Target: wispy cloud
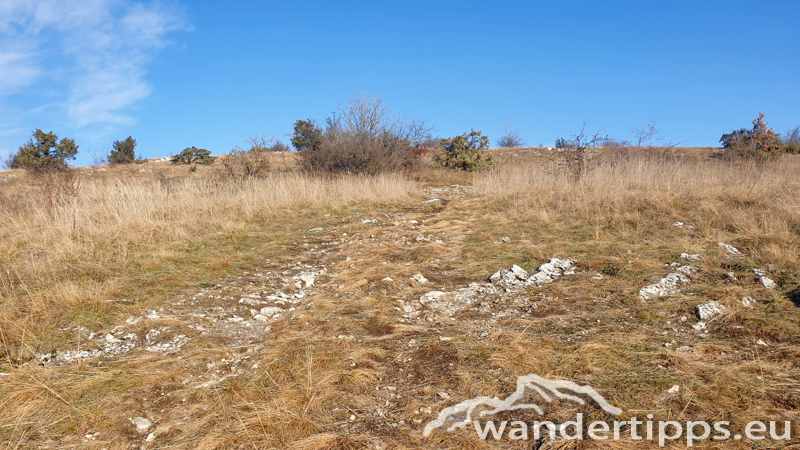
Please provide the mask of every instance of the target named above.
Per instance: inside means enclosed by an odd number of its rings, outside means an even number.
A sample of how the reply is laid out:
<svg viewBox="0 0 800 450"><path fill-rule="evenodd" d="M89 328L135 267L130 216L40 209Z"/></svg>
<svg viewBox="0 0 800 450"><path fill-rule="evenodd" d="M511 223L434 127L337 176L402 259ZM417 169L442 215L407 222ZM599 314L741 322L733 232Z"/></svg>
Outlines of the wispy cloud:
<svg viewBox="0 0 800 450"><path fill-rule="evenodd" d="M52 83L59 97L56 102L62 104L67 116L79 127L95 123L114 124L133 123L134 119L124 109L151 94L152 88L145 78L147 65L159 49L168 44L167 36L170 32L189 28L181 8L174 5L161 3L134 3L117 0L4 0L0 6L0 96L23 94L38 83Z"/></svg>

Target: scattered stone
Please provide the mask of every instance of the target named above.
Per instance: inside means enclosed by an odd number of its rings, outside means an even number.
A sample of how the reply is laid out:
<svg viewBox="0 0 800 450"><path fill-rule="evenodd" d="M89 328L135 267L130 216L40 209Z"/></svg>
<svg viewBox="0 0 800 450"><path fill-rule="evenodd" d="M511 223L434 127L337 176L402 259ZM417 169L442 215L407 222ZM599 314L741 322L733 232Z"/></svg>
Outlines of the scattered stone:
<svg viewBox="0 0 800 450"><path fill-rule="evenodd" d="M597 273L594 277L592 277L593 279L598 280L602 280L604 278L602 274L601 273Z"/></svg>
<svg viewBox="0 0 800 450"><path fill-rule="evenodd" d="M717 244L726 252L726 253L729 258L739 257L743 256L741 252L736 248L728 244L722 243L721 242Z"/></svg>
<svg viewBox="0 0 800 450"><path fill-rule="evenodd" d="M760 339L755 343L758 345L764 346L768 346L768 344L764 341L761 339Z"/></svg>
<svg viewBox="0 0 800 450"><path fill-rule="evenodd" d="M4 178L0 178L0 183L7 183L8 181L8 180Z"/></svg>
<svg viewBox="0 0 800 450"><path fill-rule="evenodd" d="M152 422L150 420L143 417L136 417L132 419L132 421L137 428L138 431L144 431L148 429L152 426Z"/></svg>
<svg viewBox="0 0 800 450"><path fill-rule="evenodd" d="M428 200L420 202L423 204L435 202L440 201L440 199L438 198L429 198Z"/></svg>
<svg viewBox="0 0 800 450"><path fill-rule="evenodd" d="M428 282L428 279L423 276L422 274L418 273L419 274L415 274L411 279L416 282L420 284L424 284Z"/></svg>
<svg viewBox="0 0 800 450"><path fill-rule="evenodd" d="M146 169L142 168L144 169L140 169L139 172L139 173L143 173L146 172Z"/></svg>
<svg viewBox="0 0 800 450"><path fill-rule="evenodd" d="M539 286L550 283L564 275L569 275L574 274L574 260L553 258L546 263L540 266L537 272L530 275L523 269L517 265L513 265L508 269L502 270L497 272L490 277L489 281L493 284L505 287L520 285L534 285Z"/></svg>
<svg viewBox="0 0 800 450"><path fill-rule="evenodd" d="M682 273L673 272L669 274L655 283L642 288L639 292L640 299L644 301L653 300L662 297L678 293L682 290L681 285L687 284L691 281L687 276Z"/></svg>
<svg viewBox="0 0 800 450"><path fill-rule="evenodd" d="M686 266L681 266L675 269L676 271L688 276L694 275L698 272L697 268L691 265L684 265Z"/></svg>
<svg viewBox="0 0 800 450"><path fill-rule="evenodd" d="M677 352L689 352L691 349L691 347L687 346L681 346L676 349Z"/></svg>
<svg viewBox="0 0 800 450"><path fill-rule="evenodd" d="M699 320L702 321L710 320L723 314L726 308L725 306L720 303L715 301L713 301L700 305L696 306L696 314Z"/></svg>
<svg viewBox="0 0 800 450"><path fill-rule="evenodd" d="M495 273L489 277L489 281L494 284L505 285L511 285L526 281L528 278L528 272L516 265L512 265L509 269L502 270Z"/></svg>
<svg viewBox="0 0 800 450"><path fill-rule="evenodd" d="M448 393L444 392L440 392L436 394L442 399L445 400L449 400L451 397Z"/></svg>
<svg viewBox="0 0 800 450"><path fill-rule="evenodd" d="M678 221L673 224L673 226L681 228L684 226L684 223Z"/></svg>
<svg viewBox="0 0 800 450"><path fill-rule="evenodd" d="M725 281L729 283L737 283L738 281L738 279L733 272L728 272L726 276L726 280Z"/></svg>
<svg viewBox="0 0 800 450"><path fill-rule="evenodd" d="M677 385L673 385L667 392L670 394L676 394L680 391L680 387Z"/></svg>
<svg viewBox="0 0 800 450"><path fill-rule="evenodd" d="M151 442L155 440L155 434L153 433L149 433L145 441L146 442Z"/></svg>
<svg viewBox="0 0 800 450"><path fill-rule="evenodd" d="M700 259L700 255L698 254L693 254L683 253L679 256L682 258L691 261L699 261Z"/></svg>
<svg viewBox="0 0 800 450"><path fill-rule="evenodd" d="M771 279L767 277L760 277L760 281L762 285L766 288L771 290L775 290L778 289L778 285Z"/></svg>
<svg viewBox="0 0 800 450"><path fill-rule="evenodd" d="M538 272L529 277L528 284L534 283L539 286L550 283L561 277L563 275L569 275L574 274L574 265L575 261L568 259L563 259L553 258L538 268Z"/></svg>
<svg viewBox="0 0 800 450"><path fill-rule="evenodd" d="M511 241L511 239L509 237L505 236L506 237L502 237L501 240L504 243L510 243Z"/></svg>
<svg viewBox="0 0 800 450"><path fill-rule="evenodd" d="M313 273L303 273L297 276L304 283L304 287L309 287L314 285L315 279L315 274Z"/></svg>
<svg viewBox="0 0 800 450"><path fill-rule="evenodd" d="M766 276L767 272L761 269L752 269L752 272L758 276L761 283L765 288L773 290L778 289L778 285L771 279Z"/></svg>
<svg viewBox="0 0 800 450"><path fill-rule="evenodd" d="M189 338L184 335L178 335L173 338L172 341L158 344L152 345L145 347L145 350L151 352L167 352L177 350L179 349L189 341Z"/></svg>
<svg viewBox="0 0 800 450"><path fill-rule="evenodd" d="M360 221L364 224L370 224L368 223L376 224L378 223L377 219L373 218L374 219L363 219Z"/></svg>
<svg viewBox="0 0 800 450"><path fill-rule="evenodd" d="M386 277L380 281L390 283L394 281L393 279L389 277Z"/></svg>
<svg viewBox="0 0 800 450"><path fill-rule="evenodd" d="M160 335L160 331L153 329L151 329L147 334L145 339L147 345L151 345L155 343Z"/></svg>
<svg viewBox="0 0 800 450"><path fill-rule="evenodd" d="M747 296L743 298L742 299L741 301L744 307L754 307L759 303L754 299L751 297Z"/></svg>
<svg viewBox="0 0 800 450"><path fill-rule="evenodd" d="M270 318L282 312L283 310L282 308L276 307L264 307L258 312L262 315Z"/></svg>
<svg viewBox="0 0 800 450"><path fill-rule="evenodd" d="M424 305L435 305L439 299L440 299L448 294L442 291L430 291L423 295L420 299L420 303Z"/></svg>
<svg viewBox="0 0 800 450"><path fill-rule="evenodd" d="M697 331L701 331L705 329L706 329L706 323L701 321L693 325L691 327Z"/></svg>

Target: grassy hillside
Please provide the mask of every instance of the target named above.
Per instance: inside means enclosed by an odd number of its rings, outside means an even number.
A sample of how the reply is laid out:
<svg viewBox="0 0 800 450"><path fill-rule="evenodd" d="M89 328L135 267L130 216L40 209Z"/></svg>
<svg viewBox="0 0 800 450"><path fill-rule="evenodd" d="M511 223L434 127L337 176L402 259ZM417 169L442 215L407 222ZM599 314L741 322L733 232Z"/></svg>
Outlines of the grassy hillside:
<svg viewBox="0 0 800 450"><path fill-rule="evenodd" d="M480 441L472 427L423 437L422 430L444 408L476 396L508 397L520 376L532 374L590 385L623 411L620 421L652 414L656 420L728 420L739 433L749 420L793 421L792 441L703 441L701 448L786 448L799 444L800 394L800 156L788 155L779 162L758 163L722 160L707 149L672 149L597 158L579 177L564 168L555 151L544 149L493 149L500 168L476 175L428 168L410 175L314 177L293 171L293 154L275 155L274 170L265 178L233 183L216 164L193 171L164 162L118 167L80 168L76 177L47 187L20 171L0 171L0 244L0 440L9 448L295 448L538 448L530 441ZM504 289L487 283L489 275L515 264L532 273L551 258L574 259L577 270L546 285ZM688 264L696 268L679 292L643 302L639 290ZM541 448L637 448L655 446L628 438L617 441L547 442ZM575 403L558 401L545 405L546 420L567 421L576 411ZM726 307L697 330L696 306L714 301ZM424 297L431 291L460 294L444 309ZM611 417L592 404L579 409L594 421ZM531 411L502 417L531 421L543 419ZM736 247L742 254L730 256L719 242ZM151 425L137 430L136 417L149 419ZM767 289L759 277L774 279L776 289ZM666 444L684 449L685 440Z"/></svg>

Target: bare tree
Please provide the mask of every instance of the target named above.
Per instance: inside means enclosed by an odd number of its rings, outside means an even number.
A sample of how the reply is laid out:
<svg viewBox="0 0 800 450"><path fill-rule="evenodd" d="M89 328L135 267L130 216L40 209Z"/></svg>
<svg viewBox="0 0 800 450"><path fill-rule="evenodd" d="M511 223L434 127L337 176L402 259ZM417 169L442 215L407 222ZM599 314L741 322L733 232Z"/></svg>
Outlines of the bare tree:
<svg viewBox="0 0 800 450"><path fill-rule="evenodd" d="M789 144L800 144L800 126L788 129L784 133L782 139L784 143Z"/></svg>
<svg viewBox="0 0 800 450"><path fill-rule="evenodd" d="M556 145L560 150L561 159L556 163L565 166L569 173L577 180L584 176L591 170L594 154L590 148L601 146L612 140L607 135L605 136L599 131L592 135L587 134L586 129L588 122L585 120L579 132L567 138L560 138L556 140Z"/></svg>
<svg viewBox="0 0 800 450"><path fill-rule="evenodd" d="M660 142L662 139L655 120L651 120L641 128L637 128L631 127L631 131L633 135L636 144L635 147L640 148L646 143L654 142Z"/></svg>
<svg viewBox="0 0 800 450"><path fill-rule="evenodd" d="M497 141L497 146L503 148L512 148L525 147L527 144L520 134L518 128L514 127L510 120L504 123L503 134Z"/></svg>

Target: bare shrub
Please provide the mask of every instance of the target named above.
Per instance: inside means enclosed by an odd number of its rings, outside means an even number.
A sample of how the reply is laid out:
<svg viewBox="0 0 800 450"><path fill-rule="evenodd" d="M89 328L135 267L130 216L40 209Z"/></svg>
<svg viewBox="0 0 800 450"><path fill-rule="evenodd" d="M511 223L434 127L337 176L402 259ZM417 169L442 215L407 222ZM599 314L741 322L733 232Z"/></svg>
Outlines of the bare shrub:
<svg viewBox="0 0 800 450"><path fill-rule="evenodd" d="M346 173L374 174L404 170L414 163L419 156L419 147L429 136L432 129L425 120L413 118L405 118L394 115L379 97L373 97L367 93L351 96L346 103L340 105L338 110L326 119L326 126L318 149L310 148L300 154L302 166L307 170Z"/></svg>
<svg viewBox="0 0 800 450"><path fill-rule="evenodd" d="M503 134L496 143L498 147L505 148L515 148L524 147L528 144L521 136L518 128L514 127L510 120L504 124Z"/></svg>
<svg viewBox="0 0 800 450"><path fill-rule="evenodd" d="M618 142L607 136L602 136L599 131L593 135L587 135L586 130L587 122L584 122L579 132L567 138L560 138L556 140L556 147L561 150L555 161L556 165L564 167L567 172L575 179L579 179L585 176L593 167L593 160L598 153L592 148L604 146L607 143L614 142Z"/></svg>
<svg viewBox="0 0 800 450"><path fill-rule="evenodd" d="M234 147L228 155L221 161L225 172L231 180L238 182L248 178L258 177L262 177L269 172L270 166L270 155L273 151L275 137L269 138L264 134L256 134L244 138L246 148L238 146Z"/></svg>
<svg viewBox="0 0 800 450"><path fill-rule="evenodd" d="M37 170L30 172L33 179L41 186L42 198L42 203L49 211L53 211L57 207L67 204L75 199L78 195L80 191L81 183L78 170L71 168L64 168L56 170Z"/></svg>

